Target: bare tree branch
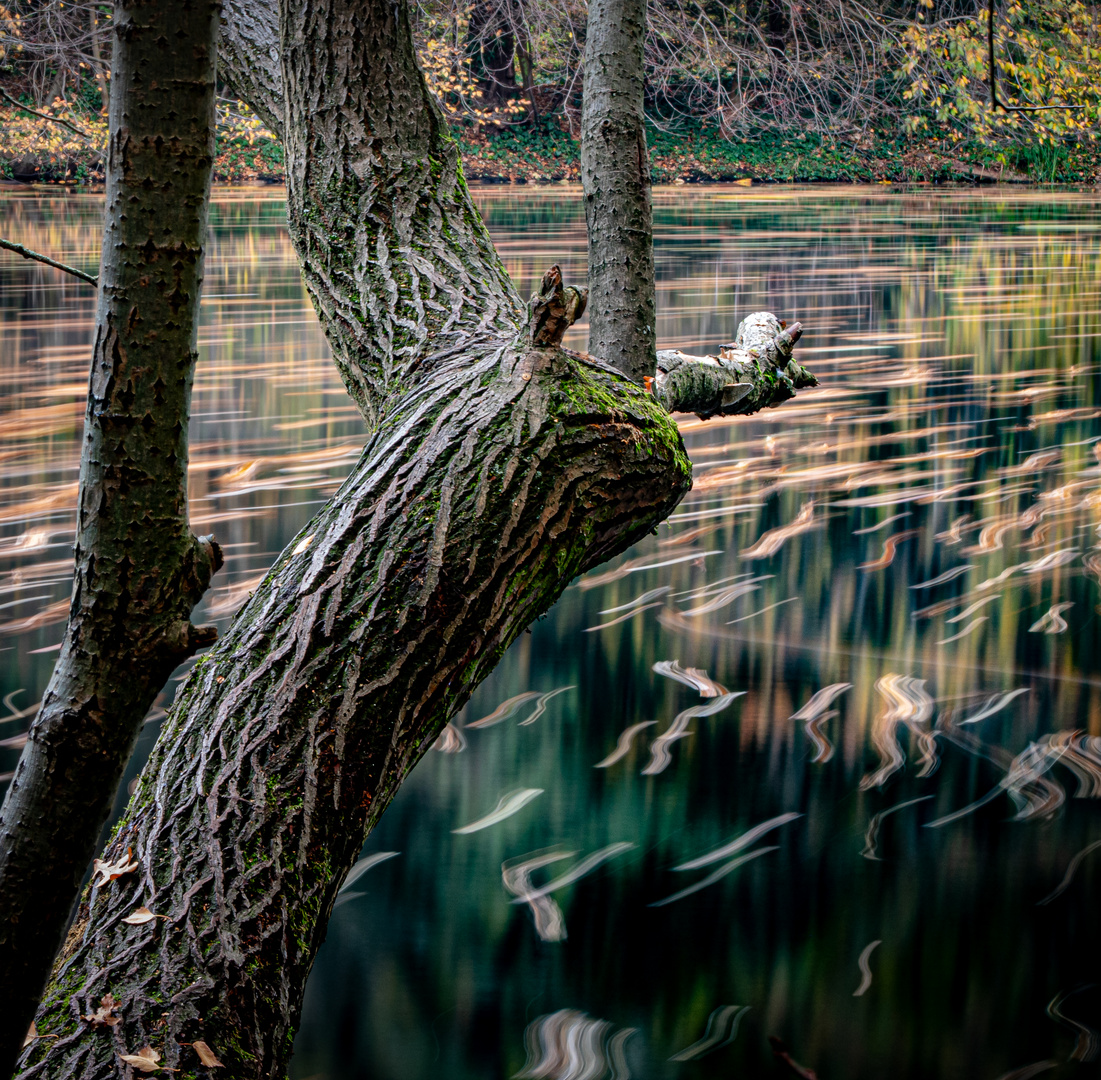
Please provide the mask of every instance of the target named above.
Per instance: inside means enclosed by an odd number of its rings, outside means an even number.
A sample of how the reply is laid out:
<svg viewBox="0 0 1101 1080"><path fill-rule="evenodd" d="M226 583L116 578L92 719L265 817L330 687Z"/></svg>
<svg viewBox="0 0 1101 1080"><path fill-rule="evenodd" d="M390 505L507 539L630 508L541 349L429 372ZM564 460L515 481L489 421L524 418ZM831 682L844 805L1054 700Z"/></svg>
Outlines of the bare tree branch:
<svg viewBox="0 0 1101 1080"><path fill-rule="evenodd" d="M0 249L10 250L26 259L35 260L76 277L93 286L98 288L98 279L82 271L57 261L23 246L0 238Z"/></svg>
<svg viewBox="0 0 1101 1080"><path fill-rule="evenodd" d="M91 140L91 136L64 119L37 111L20 102L0 87L0 95L16 107L33 115L64 126L68 128L80 137Z"/></svg>

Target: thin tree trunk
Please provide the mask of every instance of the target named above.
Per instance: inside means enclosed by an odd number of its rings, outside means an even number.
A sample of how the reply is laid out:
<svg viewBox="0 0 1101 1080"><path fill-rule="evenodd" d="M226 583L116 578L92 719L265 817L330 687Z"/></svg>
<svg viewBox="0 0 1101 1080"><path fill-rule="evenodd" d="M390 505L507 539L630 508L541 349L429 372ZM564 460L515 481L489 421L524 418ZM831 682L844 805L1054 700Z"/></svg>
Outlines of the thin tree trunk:
<svg viewBox="0 0 1101 1080"><path fill-rule="evenodd" d="M540 118L534 83L534 60L531 40L525 27L521 26L517 34L518 54L524 90L530 105L533 124L538 125Z"/></svg>
<svg viewBox="0 0 1101 1080"><path fill-rule="evenodd" d="M643 55L646 25L646 0L591 0L584 57L581 166L588 235L588 273L590 293L589 351L612 364L638 383L655 373L656 360L654 275L650 172L643 107L644 74Z"/></svg>
<svg viewBox="0 0 1101 1080"><path fill-rule="evenodd" d="M284 97L253 105L282 120L288 167L288 218L306 282L345 381L372 428L362 458L336 496L282 554L230 629L185 681L104 860L133 854L137 869L87 891L36 1022L41 1038L25 1051L22 1076L73 1080L118 1076L120 1056L150 1045L168 1067L203 1076L193 1043L208 1043L234 1080L284 1077L305 985L338 891L370 830L407 774L529 621L548 608L575 575L629 546L669 513L690 486L690 464L665 407L675 408L679 367L713 362L679 358L661 401L600 361L560 349L562 333L584 308L584 292L564 287L555 267L526 307L520 302L466 190L456 147L416 66L404 1L283 0L280 20ZM229 0L225 32L231 57L245 54L248 32L259 35L237 86L270 87L275 79L254 66L274 35L272 12L259 0ZM757 408L790 397L763 353ZM117 1003L110 1026L87 1023L108 993ZM122 921L140 905L162 917L136 925ZM237 20L238 4L248 7L247 32Z"/></svg>
<svg viewBox="0 0 1101 1080"><path fill-rule="evenodd" d="M101 44L101 38L105 36L98 28L100 13L96 6L91 6L88 10L92 52L94 60L94 73L101 95L101 106L104 111L110 113L110 79L104 68Z"/></svg>
<svg viewBox="0 0 1101 1080"><path fill-rule="evenodd" d="M767 0L767 32L766 37L767 43L772 52L782 56L790 27L790 14L788 8L788 0Z"/></svg>
<svg viewBox="0 0 1101 1080"><path fill-rule="evenodd" d="M502 7L501 0L479 0L470 11L465 50L470 63L471 73L477 82L488 105L498 106L509 100L515 89L515 39L510 16L512 0L506 0L508 7Z"/></svg>
<svg viewBox="0 0 1101 1080"><path fill-rule="evenodd" d="M103 253L81 464L74 583L69 621L57 663L0 813L0 978L5 1007L0 1010L0 1075L7 1077L22 1043L144 715L173 668L213 636L190 625L189 612L201 597L221 557L210 539L195 539L187 525L187 433L213 144L214 49L219 4L214 0L179 5L168 0L131 0L114 8L116 37Z"/></svg>

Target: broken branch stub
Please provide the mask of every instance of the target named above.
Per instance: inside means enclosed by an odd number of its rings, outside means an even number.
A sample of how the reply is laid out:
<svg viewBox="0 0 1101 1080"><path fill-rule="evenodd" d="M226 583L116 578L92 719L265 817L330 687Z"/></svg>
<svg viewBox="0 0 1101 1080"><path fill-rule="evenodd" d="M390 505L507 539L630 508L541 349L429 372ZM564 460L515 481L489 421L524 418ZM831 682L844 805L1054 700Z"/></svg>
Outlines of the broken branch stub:
<svg viewBox="0 0 1101 1080"><path fill-rule="evenodd" d="M774 407L794 396L796 390L817 385L816 378L793 359L793 350L803 331L798 322L786 327L771 312L756 312L743 319L734 342L720 347L718 356L693 356L674 349L658 351L658 369L652 392L669 412L695 412L702 420L717 415L749 414L767 407Z"/></svg>
<svg viewBox="0 0 1101 1080"><path fill-rule="evenodd" d="M529 311L528 328L531 344L540 347L558 347L567 329L582 316L586 308L589 294L587 289L578 289L571 286L563 286L560 267L554 264L543 276L539 292L532 295L528 305Z"/></svg>

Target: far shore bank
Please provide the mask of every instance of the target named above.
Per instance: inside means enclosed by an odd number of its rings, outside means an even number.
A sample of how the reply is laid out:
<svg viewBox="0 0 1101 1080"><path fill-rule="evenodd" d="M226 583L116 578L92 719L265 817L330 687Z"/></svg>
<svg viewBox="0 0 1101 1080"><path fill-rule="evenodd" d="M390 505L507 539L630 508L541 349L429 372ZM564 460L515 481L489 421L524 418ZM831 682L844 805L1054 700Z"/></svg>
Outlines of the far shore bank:
<svg viewBox="0 0 1101 1080"><path fill-rule="evenodd" d="M835 183L1092 184L1101 182L1101 150L1087 142L1069 146L1002 147L973 142L948 144L938 139L893 138L875 132L859 138L830 140L814 135L781 136L771 132L727 142L715 130L701 129L672 133L654 129L648 135L653 183ZM547 123L535 129L527 125L488 135L471 128L456 132L468 182L480 184L551 184L580 182L580 143L556 125ZM236 140L220 145L215 164L215 180L224 183L283 183L283 146L266 137L252 142ZM0 178L20 182L95 185L102 176L96 160L62 161L32 155L0 162Z"/></svg>

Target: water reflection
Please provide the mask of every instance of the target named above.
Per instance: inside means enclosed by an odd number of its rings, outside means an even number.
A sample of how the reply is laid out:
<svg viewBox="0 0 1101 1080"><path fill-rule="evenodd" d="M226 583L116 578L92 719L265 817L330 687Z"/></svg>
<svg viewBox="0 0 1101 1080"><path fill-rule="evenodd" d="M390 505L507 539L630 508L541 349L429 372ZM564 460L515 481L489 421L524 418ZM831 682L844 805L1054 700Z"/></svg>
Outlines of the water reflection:
<svg viewBox="0 0 1101 1080"><path fill-rule="evenodd" d="M1101 679L1097 620L1101 577L1101 404L1099 389L1101 202L1091 194L709 189L656 194L662 346L700 352L728 340L741 314L764 307L806 327L799 351L823 385L764 417L681 423L695 466L696 487L657 536L580 581L512 649L405 786L368 844L365 858L400 850L343 894L307 994L293 1077L685 1076L778 1075L797 1066L831 1079L1024 1076L1093 1059L1101 1016L1094 913L1101 828ZM193 516L228 542L231 559L209 608L226 619L354 458L362 436L304 300L274 194L219 198L194 426ZM63 616L91 297L43 269L0 265L5 407L0 416L0 595L9 735L17 739L46 678ZM526 291L552 260L570 281L584 279L584 221L575 190L478 193L508 267ZM37 195L0 201L0 232L84 266L99 239L94 199Z"/></svg>

